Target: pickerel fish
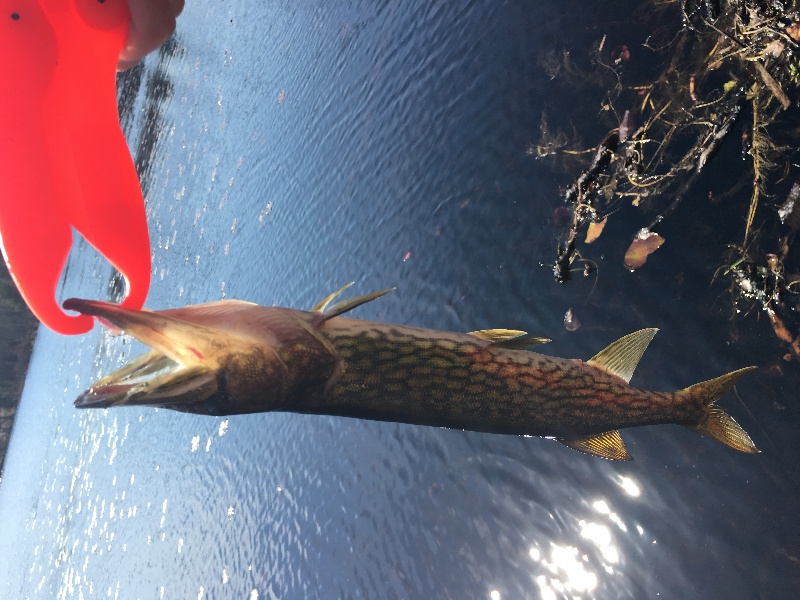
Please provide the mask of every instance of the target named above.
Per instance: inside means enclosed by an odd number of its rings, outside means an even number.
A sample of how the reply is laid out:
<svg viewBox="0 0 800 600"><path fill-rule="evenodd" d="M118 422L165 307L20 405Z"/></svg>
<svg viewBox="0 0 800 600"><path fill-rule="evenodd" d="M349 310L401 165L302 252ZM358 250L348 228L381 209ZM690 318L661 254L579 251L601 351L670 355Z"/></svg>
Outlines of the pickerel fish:
<svg viewBox="0 0 800 600"><path fill-rule="evenodd" d="M455 333L341 317L343 313L392 291L388 290L333 303L346 286L308 311L259 305L240 301L221 301L162 311L134 310L108 303L70 298L63 307L93 316L153 349L97 382L74 402L77 408L104 408L116 406L152 406L208 415L227 415L275 411L330 415L500 433L549 437L579 451L611 459L632 459L618 432L623 427L677 423L745 453L759 452L748 435L716 402L743 376L756 368L747 367L676 392L644 391L628 385L635 367L657 329L642 329L613 343L586 362L538 354L526 349L549 340L528 336L522 331L499 329Z"/></svg>

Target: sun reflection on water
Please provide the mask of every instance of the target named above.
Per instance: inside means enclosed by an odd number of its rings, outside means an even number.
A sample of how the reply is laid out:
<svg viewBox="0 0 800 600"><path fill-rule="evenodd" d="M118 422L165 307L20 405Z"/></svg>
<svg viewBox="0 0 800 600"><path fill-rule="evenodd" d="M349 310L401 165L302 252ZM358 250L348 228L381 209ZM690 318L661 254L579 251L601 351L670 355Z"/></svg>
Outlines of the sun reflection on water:
<svg viewBox="0 0 800 600"><path fill-rule="evenodd" d="M641 488L634 480L630 478L625 476L621 476L617 482L623 490L627 493L632 497L639 497L641 494Z"/></svg>
<svg viewBox="0 0 800 600"><path fill-rule="evenodd" d="M531 558L545 567L549 574L537 576L536 581L540 588L542 598L548 600L557 598L557 592L561 594L568 592L586 592L594 590L597 586L598 582L596 574L588 570L584 563L589 560L587 555L579 556L579 548L572 546L560 546L551 542L549 558L542 557L540 551L535 548L531 548L530 553Z"/></svg>
<svg viewBox="0 0 800 600"><path fill-rule="evenodd" d="M629 527L614 508L611 499L601 497L590 501L591 513L583 518L576 518L574 531L578 534L572 543L560 544L551 541L547 550L533 545L529 550L529 557L543 568L535 578L542 599L551 600L566 596L575 598L595 592L600 585L603 572L609 577L621 573L620 564L624 561L618 537L628 535ZM642 497L642 488L638 482L628 476L618 476L615 481L630 500ZM645 535L643 527L637 523L631 526L639 536Z"/></svg>

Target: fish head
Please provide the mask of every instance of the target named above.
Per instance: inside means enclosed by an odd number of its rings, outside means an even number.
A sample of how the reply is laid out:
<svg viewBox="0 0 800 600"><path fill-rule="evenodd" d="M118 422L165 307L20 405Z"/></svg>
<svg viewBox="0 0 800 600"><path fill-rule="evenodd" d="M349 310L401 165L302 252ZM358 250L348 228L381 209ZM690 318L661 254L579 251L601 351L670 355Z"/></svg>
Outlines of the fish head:
<svg viewBox="0 0 800 600"><path fill-rule="evenodd" d="M231 301L191 306L181 309L161 311L135 310L105 302L71 299L64 302L64 308L92 316L111 329L133 337L152 349L100 380L79 396L75 402L76 408L107 408L115 406L152 406L205 415L225 415L279 410L287 400L293 378L280 354L286 350L274 326L265 321L263 311L286 310L265 308L250 303Z"/></svg>

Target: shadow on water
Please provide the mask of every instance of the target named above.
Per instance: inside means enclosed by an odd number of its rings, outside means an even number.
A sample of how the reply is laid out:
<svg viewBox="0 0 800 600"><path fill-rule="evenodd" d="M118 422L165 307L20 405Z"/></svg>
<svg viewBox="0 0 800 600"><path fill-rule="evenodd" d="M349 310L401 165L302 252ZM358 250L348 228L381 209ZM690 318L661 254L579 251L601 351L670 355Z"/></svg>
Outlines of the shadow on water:
<svg viewBox="0 0 800 600"><path fill-rule="evenodd" d="M0 339L4 342L0 346L0 481L2 478L4 462L27 370L31 352L38 326L38 322L28 309L18 292L7 270L4 266L0 271Z"/></svg>
<svg viewBox="0 0 800 600"><path fill-rule="evenodd" d="M146 71L139 79L144 78L144 94L142 100L143 107L142 122L136 136L136 140L134 144L134 161L139 174L143 193L146 199L149 197L153 177L152 170L155 166L154 160L156 155L157 144L161 141L166 132L164 124L163 110L164 106L174 95L174 85L168 75L167 68L176 50L178 42L174 36L157 50L155 68L150 71Z"/></svg>
<svg viewBox="0 0 800 600"><path fill-rule="evenodd" d="M179 43L176 37L172 37L155 52L157 61L153 70L146 70L143 62L117 76L117 86L120 123L128 139L136 138L132 151L146 206L153 179L151 175L157 150L157 145L166 128L163 121L163 106L174 96L174 84L170 81L167 73L168 63L178 50ZM126 291L125 277L115 269L108 285L108 299L118 303L124 298ZM141 104L141 123L135 122ZM142 98L139 93L143 83L145 88Z"/></svg>

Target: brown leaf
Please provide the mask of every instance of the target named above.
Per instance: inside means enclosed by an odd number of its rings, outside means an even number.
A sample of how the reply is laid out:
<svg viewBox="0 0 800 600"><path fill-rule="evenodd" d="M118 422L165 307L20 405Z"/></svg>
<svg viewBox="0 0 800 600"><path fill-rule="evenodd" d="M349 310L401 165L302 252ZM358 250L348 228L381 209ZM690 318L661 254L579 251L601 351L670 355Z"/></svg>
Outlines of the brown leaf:
<svg viewBox="0 0 800 600"><path fill-rule="evenodd" d="M765 46L764 51L765 54L769 54L776 58L780 56L783 52L785 48L784 43L779 40L774 40Z"/></svg>
<svg viewBox="0 0 800 600"><path fill-rule="evenodd" d="M661 246L665 241L663 237L643 227L637 234L626 252L624 259L625 266L632 271L641 267L647 261L647 257Z"/></svg>
<svg viewBox="0 0 800 600"><path fill-rule="evenodd" d="M605 226L607 221L607 217L604 217L602 221L596 223L594 222L590 223L586 235L585 243L590 244L594 242L601 234Z"/></svg>
<svg viewBox="0 0 800 600"><path fill-rule="evenodd" d="M790 37L796 41L800 41L800 23L794 21L790 26L786 27L785 31Z"/></svg>
<svg viewBox="0 0 800 600"><path fill-rule="evenodd" d="M782 319L772 310L768 308L767 312L776 335L779 339L790 344L794 341L794 338L785 325Z"/></svg>

